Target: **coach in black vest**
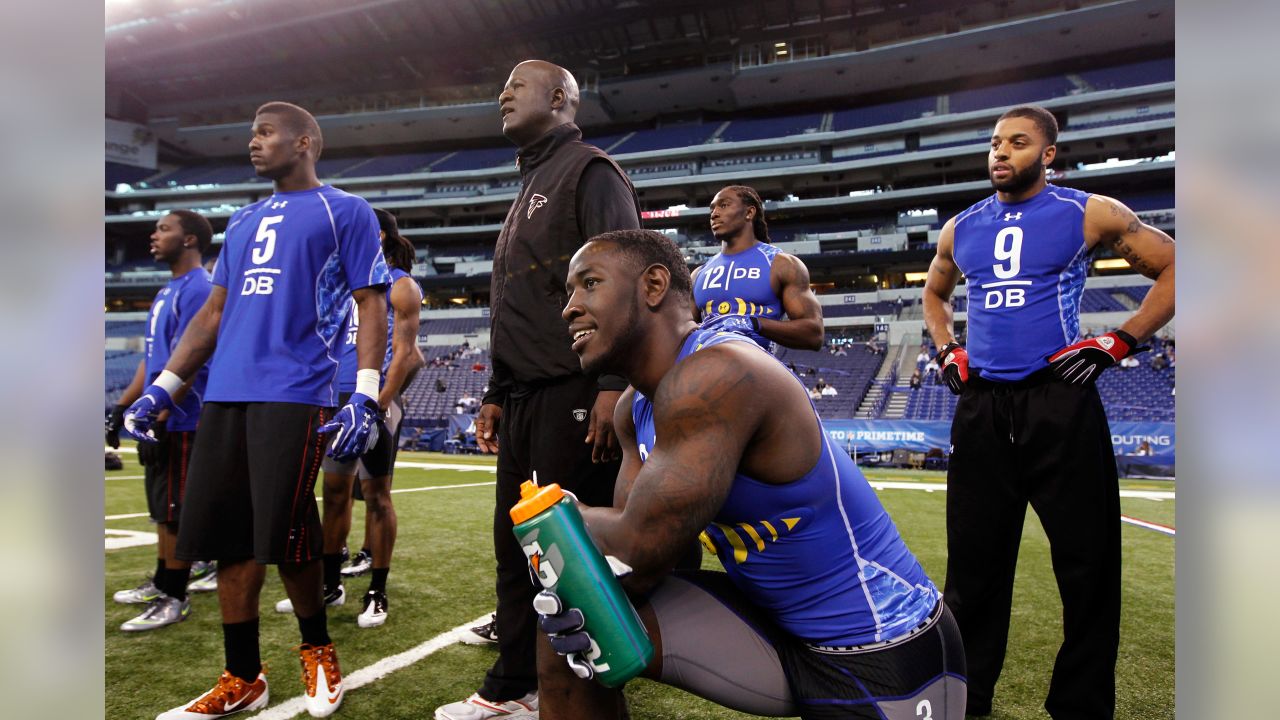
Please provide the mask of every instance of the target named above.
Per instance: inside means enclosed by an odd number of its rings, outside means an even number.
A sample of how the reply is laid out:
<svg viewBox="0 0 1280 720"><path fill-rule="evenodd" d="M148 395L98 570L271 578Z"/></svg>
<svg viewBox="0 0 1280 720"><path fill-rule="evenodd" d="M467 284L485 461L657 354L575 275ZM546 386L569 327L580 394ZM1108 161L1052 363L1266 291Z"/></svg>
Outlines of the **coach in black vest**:
<svg viewBox="0 0 1280 720"><path fill-rule="evenodd" d="M620 456L612 422L614 406L626 383L622 378L584 376L561 312L567 301L565 285L569 260L586 239L602 232L641 227L636 192L620 167L599 149L582 142L580 129L573 123L579 100L577 83L567 70L536 59L516 65L499 97L504 136L519 146L517 161L522 177L519 195L509 211L497 241L491 284L491 346L493 374L476 422L477 443L485 452L498 453L494 537L497 572L496 631L499 655L479 691L466 700L437 708L436 720L475 720L537 709L537 678L535 654L536 617L530 605L535 593L522 550L515 540L508 511L519 499L519 484L536 473L540 483L559 483L589 505L611 505ZM483 639L493 631L482 627L471 631Z"/></svg>

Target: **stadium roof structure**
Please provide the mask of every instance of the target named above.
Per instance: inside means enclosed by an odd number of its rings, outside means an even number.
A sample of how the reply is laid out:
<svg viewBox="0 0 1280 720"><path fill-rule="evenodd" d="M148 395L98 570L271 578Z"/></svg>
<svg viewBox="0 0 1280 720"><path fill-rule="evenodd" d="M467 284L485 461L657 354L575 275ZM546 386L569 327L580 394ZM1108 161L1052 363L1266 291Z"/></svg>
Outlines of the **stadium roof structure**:
<svg viewBox="0 0 1280 720"><path fill-rule="evenodd" d="M464 140L498 135L498 118L492 104L512 65L526 58L545 58L573 70L585 88L579 120L584 127L646 122L661 112L721 112L900 92L907 88L1009 72L1009 66L1087 60L1123 48L1162 48L1167 55L1173 41L1172 0L978 0L971 2L892 2L888 0L751 0L693 3L680 0L191 0L135 0L127 4L108 2L106 37L107 113L151 125L174 152L213 156L242 151L252 108L267 100L287 99L304 105L321 117L330 149L350 143L339 130L375 123L385 144L420 142L425 137Z"/></svg>

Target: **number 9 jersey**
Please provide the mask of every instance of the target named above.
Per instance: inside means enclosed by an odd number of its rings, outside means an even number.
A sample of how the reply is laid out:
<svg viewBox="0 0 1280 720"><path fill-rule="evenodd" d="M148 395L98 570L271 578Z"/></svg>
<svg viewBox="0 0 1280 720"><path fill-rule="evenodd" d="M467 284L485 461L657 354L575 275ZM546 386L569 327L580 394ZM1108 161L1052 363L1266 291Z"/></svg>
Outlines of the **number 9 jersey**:
<svg viewBox="0 0 1280 720"><path fill-rule="evenodd" d="M229 221L212 282L228 291L212 361L205 400L225 402L283 402L332 407L339 401L336 381L345 317L352 290L389 284L390 278L380 245L378 221L371 207L363 199L326 185L302 191L280 192L236 212Z"/></svg>
<svg viewBox="0 0 1280 720"><path fill-rule="evenodd" d="M995 194L974 205L956 217L953 235L953 258L966 279L968 302L966 346L972 368L979 369L983 378L1004 382L1020 380L1047 365L1047 356L1078 340L1080 307L1090 251L1085 242L1083 224L1088 193L1049 184L1036 196L1018 203L1001 203Z"/></svg>

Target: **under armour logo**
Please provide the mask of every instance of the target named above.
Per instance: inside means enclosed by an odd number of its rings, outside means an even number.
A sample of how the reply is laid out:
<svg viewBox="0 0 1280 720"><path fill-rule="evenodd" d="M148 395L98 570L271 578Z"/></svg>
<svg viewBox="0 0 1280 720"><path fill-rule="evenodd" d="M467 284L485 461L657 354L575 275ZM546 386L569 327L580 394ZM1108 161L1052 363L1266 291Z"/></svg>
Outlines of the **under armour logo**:
<svg viewBox="0 0 1280 720"><path fill-rule="evenodd" d="M530 197L526 218L530 219L535 210L541 207L547 203L548 199L544 196L536 193Z"/></svg>
<svg viewBox="0 0 1280 720"><path fill-rule="evenodd" d="M270 209L278 209L283 208L287 206L288 200L282 201L276 201L270 204Z"/></svg>
<svg viewBox="0 0 1280 720"><path fill-rule="evenodd" d="M1019 220L1022 216L1021 212L1014 213L1010 213L1006 212L1004 215L1004 221L1008 221Z"/></svg>
<svg viewBox="0 0 1280 720"><path fill-rule="evenodd" d="M576 409L571 412L573 416L576 421L581 422L585 420L587 416L587 411L584 409Z"/></svg>

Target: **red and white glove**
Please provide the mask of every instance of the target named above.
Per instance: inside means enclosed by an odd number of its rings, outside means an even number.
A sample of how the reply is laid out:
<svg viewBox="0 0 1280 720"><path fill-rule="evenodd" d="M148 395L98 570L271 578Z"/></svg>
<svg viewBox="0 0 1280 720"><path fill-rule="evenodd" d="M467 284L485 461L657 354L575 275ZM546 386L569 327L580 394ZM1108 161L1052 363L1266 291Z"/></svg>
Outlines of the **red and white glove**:
<svg viewBox="0 0 1280 720"><path fill-rule="evenodd" d="M958 343L952 342L944 346L935 358L940 367L940 373L950 390L957 395L961 395L969 378L969 357L965 348Z"/></svg>
<svg viewBox="0 0 1280 720"><path fill-rule="evenodd" d="M1115 364L1135 351L1136 339L1122 330L1116 330L1104 335L1081 341L1066 347L1047 358L1054 374L1061 380L1070 384L1084 384L1095 381L1102 371Z"/></svg>

